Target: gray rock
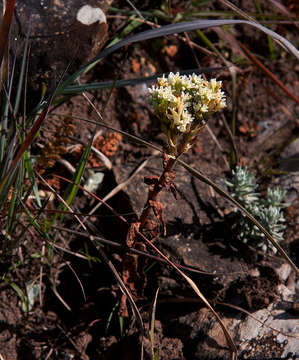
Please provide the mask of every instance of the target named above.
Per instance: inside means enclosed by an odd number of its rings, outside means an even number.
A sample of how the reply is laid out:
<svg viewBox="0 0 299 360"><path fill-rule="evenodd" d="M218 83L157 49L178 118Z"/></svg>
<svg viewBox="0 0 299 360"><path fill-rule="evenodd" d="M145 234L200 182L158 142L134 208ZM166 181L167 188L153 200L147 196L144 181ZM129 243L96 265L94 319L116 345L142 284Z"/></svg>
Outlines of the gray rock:
<svg viewBox="0 0 299 360"><path fill-rule="evenodd" d="M281 154L279 161L279 168L284 171L288 172L288 174L280 177L279 182L282 188L287 191L286 201L291 204L298 197L299 193L299 138L298 138L287 146Z"/></svg>
<svg viewBox="0 0 299 360"><path fill-rule="evenodd" d="M69 71L72 72L78 69L82 65L92 59L100 50L107 38L107 25L105 15L113 0L55 0L51 1L47 0L29 0L25 1L16 2L15 15L15 19L11 28L11 33L13 41L13 46L21 58L23 51L23 40L30 27L30 55L29 64L30 80L37 82L36 88L42 80L47 83L47 79L58 79L71 63Z"/></svg>
<svg viewBox="0 0 299 360"><path fill-rule="evenodd" d="M252 339L258 337L260 333L262 328L262 324L258 322L254 319L253 318L248 316L246 320L244 321L239 322L237 336L239 340L241 350L246 348L247 347L243 345L246 344ZM262 322L266 321L269 317L270 313L267 309L263 309L256 312L255 312L253 316Z"/></svg>
<svg viewBox="0 0 299 360"><path fill-rule="evenodd" d="M296 288L294 281L294 286L288 287L282 284L278 285L278 292L280 296L266 308L251 313L251 316L247 315L245 319L241 312L233 317L221 315L223 322L228 329L238 348L239 355L242 359L259 358L282 358L291 354L294 356L299 356L299 325L298 318L292 310L292 305L296 299ZM204 308L200 310L186 315L179 318L179 324L186 328L190 328L190 332L189 336L192 342L196 342L196 359L211 359L218 358L229 359L229 353L225 337L219 324L208 310ZM284 267L282 274L285 280L289 279L294 273L289 274Z"/></svg>
<svg viewBox="0 0 299 360"><path fill-rule="evenodd" d="M299 153L299 138L298 138L287 146L281 154L280 161L280 168L286 171L297 172L299 171L299 159L298 161Z"/></svg>
<svg viewBox="0 0 299 360"><path fill-rule="evenodd" d="M279 177L277 184L284 190L286 190L286 196L285 201L290 205L298 198L299 194L299 171L294 171L296 172L290 172L287 174Z"/></svg>

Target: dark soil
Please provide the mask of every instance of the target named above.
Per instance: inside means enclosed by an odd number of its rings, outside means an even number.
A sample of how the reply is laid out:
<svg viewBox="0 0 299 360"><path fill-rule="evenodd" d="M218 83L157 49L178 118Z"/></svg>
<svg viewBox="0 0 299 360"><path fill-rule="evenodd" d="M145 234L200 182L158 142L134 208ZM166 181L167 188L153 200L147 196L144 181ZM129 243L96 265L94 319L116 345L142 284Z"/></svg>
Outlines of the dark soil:
<svg viewBox="0 0 299 360"><path fill-rule="evenodd" d="M0 331L0 355L5 360L66 359L140 359L140 327L129 306L129 318L120 318L118 314L121 294L118 284L102 256L101 249L121 274L128 225L103 205L86 222L89 233L114 242L123 246L102 245L91 238L76 235L60 230L50 234L57 247L50 248L24 217L19 233L27 225L25 236L14 254L12 269L9 258L1 264L3 277L8 279L1 284ZM241 316L239 310L219 306L221 302L232 304L251 312L265 308L279 297L277 287L282 281L276 271L284 261L278 256L266 256L240 242L232 225L232 206L205 184L190 176L185 169L177 165L175 182L178 196L176 201L170 192L163 192L160 199L163 204L167 235L158 237L154 244L175 263L201 270L202 274L186 270L206 297L223 317L237 318ZM216 339L207 335L215 319L185 281L166 264L139 255L137 273L135 299L148 332L152 311L152 302L159 287L159 291L155 321L155 343L159 350L159 359L168 360L214 359L203 343L217 350L219 346ZM246 61L239 65L240 70L237 79L237 125L235 142L239 162L248 165L258 178L262 192L271 183L279 183L279 154L292 138L298 137L298 123L294 114L299 110L295 102L289 98L267 77L251 64ZM111 130L100 128L99 150L107 153L112 165L110 170L93 154L87 167L104 174L103 182L93 191L102 199L120 184L127 180L144 160L149 159L145 167L108 201L109 205L129 223L136 221L146 201L148 188L143 180L146 175L161 175L162 160L159 154L124 137L112 149ZM195 51L195 56L189 47L173 36L127 47L110 56L97 66L85 80L92 82L115 79L135 78L149 74L196 68L196 58L203 67L224 66L218 58ZM139 137L160 147L164 146L166 140L147 102L146 84L131 87L102 91L88 95L106 124ZM77 96L53 111L42 128L40 136L32 150L36 156L50 139L54 139L65 117L70 117L74 127L70 143L77 146L75 151L65 144L68 150L54 166L46 169L43 175L62 195L67 184L52 175L58 174L70 179L72 175L62 159L75 166L82 151L80 144L87 144L95 125L82 121L79 117L97 121L97 115L82 96ZM228 98L228 107L223 113L210 119L208 124L219 145L205 128L191 150L182 159L224 187L223 180L228 173L232 142L226 127L232 117L231 90L231 78L228 69L206 75L222 79ZM234 34L236 38L261 57L266 65L294 95L299 93L298 66L293 58L277 47L278 56L270 62L266 38L261 32L243 27L236 27ZM299 203L298 196L285 211L288 226L283 246L294 262L298 264L298 231ZM17 284L20 289L25 289L29 279L40 285L40 293L29 312L22 311L20 299L9 282ZM74 212L88 214L98 202L89 195L80 190L72 206ZM207 34L224 51L232 51L218 33L208 30ZM74 217L68 214L60 225L65 228L82 231ZM294 38L295 26L272 26L272 29ZM151 346L147 334L144 340L145 359L151 359ZM110 34L117 30L119 20L109 20ZM54 216L51 212L45 212L40 218L42 222ZM51 211L59 204L52 200L45 209ZM170 45L178 50L173 57L168 51ZM183 2L173 1L173 7L179 9ZM221 348L230 357L226 343ZM195 34L190 34L191 40L198 41ZM143 4L145 10L154 4ZM157 256L152 250L146 249L150 254Z"/></svg>

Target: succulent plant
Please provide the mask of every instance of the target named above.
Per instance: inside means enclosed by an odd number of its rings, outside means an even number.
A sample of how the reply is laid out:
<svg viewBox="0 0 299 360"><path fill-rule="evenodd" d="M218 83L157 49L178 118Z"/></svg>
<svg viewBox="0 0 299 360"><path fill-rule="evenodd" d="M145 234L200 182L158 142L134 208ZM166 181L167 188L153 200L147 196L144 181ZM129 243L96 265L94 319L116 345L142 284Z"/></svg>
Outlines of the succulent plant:
<svg viewBox="0 0 299 360"><path fill-rule="evenodd" d="M269 232L276 241L282 241L285 228L285 221L282 211L282 209L287 205L283 202L286 194L280 187L270 188L267 189L267 195L266 200L262 198L261 194L257 192L257 184L254 175L250 173L246 167L242 168L237 166L235 170L232 171L232 176L230 179L226 179L226 184L231 190L231 195L249 211ZM268 242L265 236L243 213L242 216L237 226L240 239L244 242L261 249L265 252L271 252L276 253L276 248Z"/></svg>

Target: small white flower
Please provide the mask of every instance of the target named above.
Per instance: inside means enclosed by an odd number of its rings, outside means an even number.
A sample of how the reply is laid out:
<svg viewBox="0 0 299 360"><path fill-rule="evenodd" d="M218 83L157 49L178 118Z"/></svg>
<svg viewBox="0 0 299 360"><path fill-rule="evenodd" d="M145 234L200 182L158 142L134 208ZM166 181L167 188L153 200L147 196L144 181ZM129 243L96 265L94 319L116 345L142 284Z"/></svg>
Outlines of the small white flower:
<svg viewBox="0 0 299 360"><path fill-rule="evenodd" d="M225 107L225 96L221 89L222 83L213 78L210 82L205 80L199 75L193 74L188 76L177 73L170 73L167 78L163 74L163 77L157 79L157 84L148 89L152 99L152 103L155 109L157 115L163 123L163 128L170 129L177 132L184 133L189 130L194 121L201 121L204 125L203 115L208 115Z"/></svg>

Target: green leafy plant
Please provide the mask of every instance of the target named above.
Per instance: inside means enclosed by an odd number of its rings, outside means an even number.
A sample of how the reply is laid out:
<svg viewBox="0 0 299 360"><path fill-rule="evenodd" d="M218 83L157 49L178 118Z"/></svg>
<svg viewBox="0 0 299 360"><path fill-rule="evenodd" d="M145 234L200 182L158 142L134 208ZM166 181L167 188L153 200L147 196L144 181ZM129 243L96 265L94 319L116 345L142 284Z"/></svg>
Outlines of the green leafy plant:
<svg viewBox="0 0 299 360"><path fill-rule="evenodd" d="M226 184L231 190L231 195L241 204L266 228L276 241L282 241L285 228L285 221L282 210L287 205L283 202L286 194L280 187L268 188L266 198L262 198L262 196L257 190L258 186L254 175L250 173L246 167L244 168L237 166L235 170L232 170L232 176L230 179L226 179ZM264 234L242 213L241 218L237 226L240 239L245 243L261 249L265 252L272 252L276 253L277 249L271 244L267 242Z"/></svg>

